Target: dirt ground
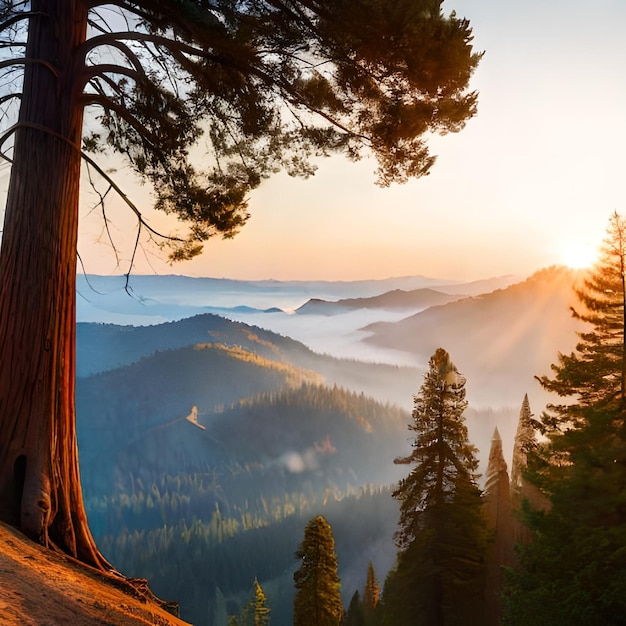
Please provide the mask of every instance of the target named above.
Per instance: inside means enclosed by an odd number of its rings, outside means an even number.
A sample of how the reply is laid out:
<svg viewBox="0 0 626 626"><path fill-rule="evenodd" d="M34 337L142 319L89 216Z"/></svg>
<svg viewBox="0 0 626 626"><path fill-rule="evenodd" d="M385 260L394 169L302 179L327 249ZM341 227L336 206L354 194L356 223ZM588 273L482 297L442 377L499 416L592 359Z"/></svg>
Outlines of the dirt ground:
<svg viewBox="0 0 626 626"><path fill-rule="evenodd" d="M61 555L52 552L30 541L18 531L0 523L0 626L91 626L102 625L125 626L188 626L186 622L178 619L141 595L123 590L124 585L119 585L105 576L75 563Z"/></svg>

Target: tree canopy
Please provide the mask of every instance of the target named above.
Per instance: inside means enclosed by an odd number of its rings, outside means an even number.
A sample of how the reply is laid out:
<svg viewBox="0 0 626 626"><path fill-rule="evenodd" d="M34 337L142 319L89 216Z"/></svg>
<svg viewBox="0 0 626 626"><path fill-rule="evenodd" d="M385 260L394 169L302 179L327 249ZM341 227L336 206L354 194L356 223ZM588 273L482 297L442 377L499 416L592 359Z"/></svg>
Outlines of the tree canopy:
<svg viewBox="0 0 626 626"><path fill-rule="evenodd" d="M280 168L305 177L314 171L313 157L341 152L356 160L365 150L377 156L379 183L387 184L428 173L434 161L425 143L426 134L458 131L476 111L476 93L467 91L469 78L481 57L471 47L472 35L468 20L442 14L440 2L429 0L361 0L325 1L240 0L60 1L53 2L9 0L3 2L3 42L12 56L2 64L11 78L17 66L36 62L54 74L69 72L76 105L87 109L82 146L85 161L119 191L111 177L97 166L93 153L108 151L120 155L155 191L155 206L190 224L184 237L170 239L172 259L187 258L200 252L202 242L215 233L232 237L247 219L247 193ZM59 67L55 59L28 54L19 59L27 33L37 22L85 19L85 36L68 51L67 67ZM5 95L14 110L24 96L17 86ZM22 117L3 137L4 144L15 131L32 122ZM205 167L200 171L191 156L200 154ZM61 131L36 122L41 132ZM140 211L129 201L141 221Z"/></svg>

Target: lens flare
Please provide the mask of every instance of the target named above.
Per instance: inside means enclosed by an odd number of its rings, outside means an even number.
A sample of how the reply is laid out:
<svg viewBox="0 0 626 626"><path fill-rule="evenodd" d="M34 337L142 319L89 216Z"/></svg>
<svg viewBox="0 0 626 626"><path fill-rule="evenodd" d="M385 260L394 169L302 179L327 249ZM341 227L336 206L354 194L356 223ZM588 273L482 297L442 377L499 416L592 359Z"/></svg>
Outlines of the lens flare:
<svg viewBox="0 0 626 626"><path fill-rule="evenodd" d="M574 269L582 269L592 267L598 258L598 248L590 244L572 241L562 242L559 248L559 255L560 263Z"/></svg>

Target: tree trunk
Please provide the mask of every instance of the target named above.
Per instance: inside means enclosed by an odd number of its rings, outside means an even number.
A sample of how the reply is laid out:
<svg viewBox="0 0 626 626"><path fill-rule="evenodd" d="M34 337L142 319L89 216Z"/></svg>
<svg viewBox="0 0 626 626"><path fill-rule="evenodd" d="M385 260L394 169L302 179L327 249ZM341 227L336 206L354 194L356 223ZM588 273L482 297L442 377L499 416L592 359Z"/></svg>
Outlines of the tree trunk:
<svg viewBox="0 0 626 626"><path fill-rule="evenodd" d="M88 527L80 484L75 425L75 296L81 139L83 116L80 79L84 61L75 54L86 36L87 10L82 0L33 0L29 29L21 109L15 142L0 256L0 478L0 517L45 545L53 545L80 560L101 569L111 569L98 551Z"/></svg>

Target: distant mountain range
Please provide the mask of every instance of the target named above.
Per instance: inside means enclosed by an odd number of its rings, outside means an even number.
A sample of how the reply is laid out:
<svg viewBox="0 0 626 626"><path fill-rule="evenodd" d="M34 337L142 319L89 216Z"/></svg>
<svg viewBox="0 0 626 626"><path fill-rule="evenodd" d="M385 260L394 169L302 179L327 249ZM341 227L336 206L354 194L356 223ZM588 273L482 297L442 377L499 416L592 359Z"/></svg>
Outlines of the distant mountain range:
<svg viewBox="0 0 626 626"><path fill-rule="evenodd" d="M238 603L257 574L285 624L290 618L293 554L307 518L333 506L342 571L351 594L370 559L383 575L394 560L392 538L398 511L388 492L377 492L400 477L392 459L405 453L410 444L409 413L430 356L438 346L446 349L466 379L470 407L466 414L471 441L480 448L483 467L493 429L497 424L506 445L511 441L521 400L528 391L533 411L540 412L546 399L533 375L547 373L559 354L573 349L580 326L570 315L578 273L562 268L549 268L513 285L508 278L468 285L396 286L373 281L382 290L368 295L360 291L336 297L334 283L304 297L297 313L262 312L304 295L303 284L292 284L287 298L283 285L192 279L153 276L135 283L131 297L118 287L91 309L102 320L77 324L77 425L83 486L91 526L97 538L130 573L160 581L164 589L199 611L188 618L201 625L224 601ZM316 338L329 335L332 352L339 355L358 345L370 361L340 358L316 352L293 336L312 344ZM209 299L255 325L206 313ZM100 323L109 316L151 324L139 326ZM370 362L382 353L398 359L395 364ZM180 315L186 310L194 316L157 323L163 317ZM353 512L360 510L356 544ZM399 366L401 354L416 366ZM482 294L474 289L502 285ZM220 601L214 586L224 586ZM105 278L98 287L116 284ZM374 283L358 284L366 292Z"/></svg>
<svg viewBox="0 0 626 626"><path fill-rule="evenodd" d="M172 275L154 276L136 275L127 280L125 276L78 275L77 280L77 320L83 322L98 322L141 325L177 320L203 313L245 313L283 310L290 312L300 307L312 298L327 300L376 297L397 290L408 291L429 288L448 294L476 295L509 285L517 280L513 275L468 283L458 283L419 276L391 278L380 280L342 281L244 281L210 278L197 278Z"/></svg>
<svg viewBox="0 0 626 626"><path fill-rule="evenodd" d="M573 286L581 273L569 269L556 267L539 271L523 282L476 297L465 298L448 304L432 307L395 323L373 323L362 329L370 334L364 341L373 345L405 351L426 362L438 347L446 348L459 369L467 378L468 397L481 404L514 404L521 401L527 391L536 404L548 399L534 379L536 375L550 374L550 364L557 362L558 352L571 352L577 341L576 332L583 329L581 322L574 320L570 313L570 307L577 304Z"/></svg>
<svg viewBox="0 0 626 626"><path fill-rule="evenodd" d="M407 310L418 310L455 301L463 297L462 295L452 295L428 288L407 291L396 289L377 296L362 298L341 299L337 301L329 301L315 298L311 299L295 311L299 314L310 314L333 315L342 313L349 310L366 309Z"/></svg>

